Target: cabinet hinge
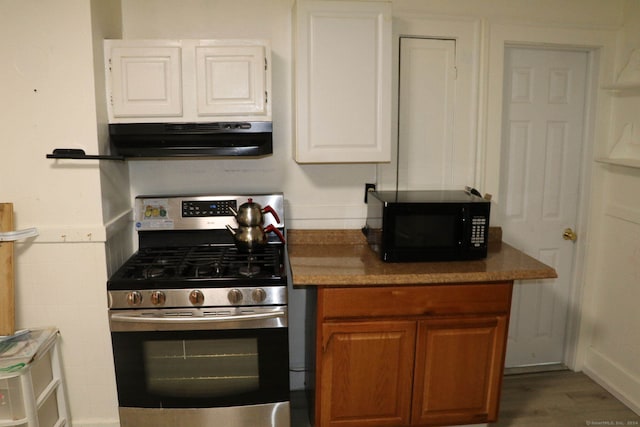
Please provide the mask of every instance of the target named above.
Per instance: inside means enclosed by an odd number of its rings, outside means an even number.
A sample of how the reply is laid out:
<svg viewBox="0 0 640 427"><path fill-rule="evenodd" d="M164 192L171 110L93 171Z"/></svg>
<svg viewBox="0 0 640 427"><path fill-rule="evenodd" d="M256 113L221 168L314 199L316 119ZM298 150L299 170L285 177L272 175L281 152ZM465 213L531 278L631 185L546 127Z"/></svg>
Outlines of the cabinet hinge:
<svg viewBox="0 0 640 427"><path fill-rule="evenodd" d="M264 58L265 66L265 72L268 68L268 65L267 60L268 59Z"/></svg>
<svg viewBox="0 0 640 427"><path fill-rule="evenodd" d="M265 91L265 103L268 104L268 93L269 92Z"/></svg>
<svg viewBox="0 0 640 427"><path fill-rule="evenodd" d="M458 68L454 66L453 69L453 76L454 80L457 80L458 76Z"/></svg>

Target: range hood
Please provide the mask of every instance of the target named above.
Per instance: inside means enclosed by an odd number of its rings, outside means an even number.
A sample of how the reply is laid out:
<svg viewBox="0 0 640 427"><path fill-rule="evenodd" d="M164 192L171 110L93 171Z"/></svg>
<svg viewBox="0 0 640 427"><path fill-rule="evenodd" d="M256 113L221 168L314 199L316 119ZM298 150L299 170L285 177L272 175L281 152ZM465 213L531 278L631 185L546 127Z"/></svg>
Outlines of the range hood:
<svg viewBox="0 0 640 427"><path fill-rule="evenodd" d="M212 122L208 123L194 122L192 123L116 123L109 124L109 131L111 147L114 154L128 158L180 157L224 157L247 156L254 157L272 154L272 122Z"/></svg>

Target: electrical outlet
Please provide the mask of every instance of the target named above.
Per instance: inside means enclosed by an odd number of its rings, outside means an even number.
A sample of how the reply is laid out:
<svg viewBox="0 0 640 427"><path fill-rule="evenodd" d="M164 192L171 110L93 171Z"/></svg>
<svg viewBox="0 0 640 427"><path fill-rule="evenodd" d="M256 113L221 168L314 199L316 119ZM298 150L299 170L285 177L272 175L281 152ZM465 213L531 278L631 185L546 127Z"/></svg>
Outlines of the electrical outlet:
<svg viewBox="0 0 640 427"><path fill-rule="evenodd" d="M368 201L368 193L376 190L376 184L370 183L365 183L365 187L364 202L367 203Z"/></svg>

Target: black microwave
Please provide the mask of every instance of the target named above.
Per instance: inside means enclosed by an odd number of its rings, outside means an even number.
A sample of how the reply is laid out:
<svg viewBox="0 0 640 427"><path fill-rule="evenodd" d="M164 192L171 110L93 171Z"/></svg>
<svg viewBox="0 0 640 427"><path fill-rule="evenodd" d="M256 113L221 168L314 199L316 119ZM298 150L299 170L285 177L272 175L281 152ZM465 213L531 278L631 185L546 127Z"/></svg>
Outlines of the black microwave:
<svg viewBox="0 0 640 427"><path fill-rule="evenodd" d="M432 190L428 191L385 191L368 193L367 201L368 207L366 224L363 231L371 248L377 253L383 261L392 262L440 261L481 259L487 257L487 248L490 213L490 201L464 190Z"/></svg>

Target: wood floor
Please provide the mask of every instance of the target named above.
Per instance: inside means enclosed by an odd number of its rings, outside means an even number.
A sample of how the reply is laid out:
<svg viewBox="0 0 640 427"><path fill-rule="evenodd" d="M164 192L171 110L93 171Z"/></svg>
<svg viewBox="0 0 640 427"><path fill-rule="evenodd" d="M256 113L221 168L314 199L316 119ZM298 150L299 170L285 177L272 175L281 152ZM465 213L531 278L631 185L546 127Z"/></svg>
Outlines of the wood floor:
<svg viewBox="0 0 640 427"><path fill-rule="evenodd" d="M591 426L640 426L640 417L620 402L604 389L583 374L568 371L510 375L505 377L503 385L499 421L490 427L568 427ZM303 392L294 392L292 396L292 427L310 427Z"/></svg>
<svg viewBox="0 0 640 427"><path fill-rule="evenodd" d="M640 426L640 417L600 386L583 374L569 371L513 375L505 377L503 384L499 421L491 426L507 426L530 427L536 426L553 427L606 426Z"/></svg>

